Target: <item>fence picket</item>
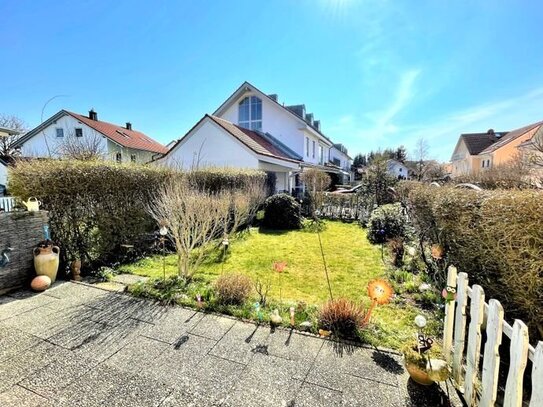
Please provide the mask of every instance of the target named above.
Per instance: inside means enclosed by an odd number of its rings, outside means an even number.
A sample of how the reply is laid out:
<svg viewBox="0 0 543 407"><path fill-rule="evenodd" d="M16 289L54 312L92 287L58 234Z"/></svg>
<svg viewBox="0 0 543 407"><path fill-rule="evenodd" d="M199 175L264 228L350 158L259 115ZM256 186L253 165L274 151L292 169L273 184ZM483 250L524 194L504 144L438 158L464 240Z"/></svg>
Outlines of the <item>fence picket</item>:
<svg viewBox="0 0 543 407"><path fill-rule="evenodd" d="M477 379L481 342L481 326L484 316L484 306L485 296L483 288L477 284L472 287L472 292L470 306L470 321L468 335L468 341L466 357L465 391L464 396L466 402L468 406L475 405L475 399L476 395L475 388L475 384Z"/></svg>
<svg viewBox="0 0 543 407"><path fill-rule="evenodd" d="M454 321L456 301L447 301L445 305L445 318L444 322L443 345L443 354L446 361L450 364L452 353L452 347L453 335ZM456 290L457 280L457 269L453 266L449 266L447 276L447 287L454 287Z"/></svg>
<svg viewBox="0 0 543 407"><path fill-rule="evenodd" d="M538 407L543 406L543 341L539 341L538 345L536 346L533 360L532 377L532 393L529 407Z"/></svg>
<svg viewBox="0 0 543 407"><path fill-rule="evenodd" d="M528 337L528 328L522 321L517 319L514 323L513 328L513 333L511 338L510 355L510 364L506 384L504 402L503 407L518 407L522 406L523 387L523 375L527 364L528 352L528 346L529 342Z"/></svg>
<svg viewBox="0 0 543 407"><path fill-rule="evenodd" d="M479 407L490 407L494 406L496 400L498 384L499 364L500 363L499 348L502 342L504 310L501 304L498 300L492 299L489 302L487 322L486 328L487 340L485 346L482 369L481 392L482 392Z"/></svg>
<svg viewBox="0 0 543 407"><path fill-rule="evenodd" d="M459 387L462 385L462 372L463 368L462 366L463 354L465 343L466 313L466 307L468 299L468 275L463 272L458 274L457 294L457 298L456 300L457 304L455 316L454 331L454 344L453 365L452 369L453 373L453 377Z"/></svg>

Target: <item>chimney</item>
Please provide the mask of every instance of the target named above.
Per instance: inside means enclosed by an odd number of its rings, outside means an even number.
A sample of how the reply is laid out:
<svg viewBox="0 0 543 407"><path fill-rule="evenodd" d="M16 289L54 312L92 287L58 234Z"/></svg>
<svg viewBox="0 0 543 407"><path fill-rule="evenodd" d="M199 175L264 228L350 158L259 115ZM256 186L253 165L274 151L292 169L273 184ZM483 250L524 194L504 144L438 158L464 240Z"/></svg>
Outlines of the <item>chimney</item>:
<svg viewBox="0 0 543 407"><path fill-rule="evenodd" d="M132 130L132 124L130 122L126 122L126 129L128 130Z"/></svg>
<svg viewBox="0 0 543 407"><path fill-rule="evenodd" d="M268 96L276 102L278 101L278 95L276 94L269 94Z"/></svg>
<svg viewBox="0 0 543 407"><path fill-rule="evenodd" d="M96 121L98 120L97 117L97 112L94 111L94 109L91 109L89 112L89 119Z"/></svg>
<svg viewBox="0 0 543 407"><path fill-rule="evenodd" d="M320 120L314 120L313 125L320 133Z"/></svg>

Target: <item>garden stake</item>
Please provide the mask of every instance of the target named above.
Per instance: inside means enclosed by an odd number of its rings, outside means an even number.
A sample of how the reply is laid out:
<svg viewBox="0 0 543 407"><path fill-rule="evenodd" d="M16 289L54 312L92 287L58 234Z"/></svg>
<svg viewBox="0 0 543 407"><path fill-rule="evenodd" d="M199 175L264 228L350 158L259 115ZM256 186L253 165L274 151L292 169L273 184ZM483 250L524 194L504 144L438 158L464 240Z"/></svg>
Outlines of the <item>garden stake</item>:
<svg viewBox="0 0 543 407"><path fill-rule="evenodd" d="M329 291L330 296L330 300L333 301L333 297L332 293L331 286L328 274L327 266L325 258L321 239L320 234L319 228L317 226L317 232L320 248L321 253L323 261L327 283ZM315 217L317 220L318 223L318 219Z"/></svg>

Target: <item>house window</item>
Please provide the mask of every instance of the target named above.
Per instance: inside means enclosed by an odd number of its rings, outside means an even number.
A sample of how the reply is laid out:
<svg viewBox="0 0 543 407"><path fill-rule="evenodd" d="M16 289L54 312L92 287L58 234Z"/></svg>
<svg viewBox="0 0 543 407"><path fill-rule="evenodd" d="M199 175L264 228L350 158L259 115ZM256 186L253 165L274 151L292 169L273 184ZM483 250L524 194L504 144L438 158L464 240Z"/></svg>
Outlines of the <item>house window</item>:
<svg viewBox="0 0 543 407"><path fill-rule="evenodd" d="M119 151L119 153L116 153L116 161L117 163L121 163L122 161L122 155Z"/></svg>
<svg viewBox="0 0 543 407"><path fill-rule="evenodd" d="M309 157L309 139L310 138L306 137L306 156Z"/></svg>
<svg viewBox="0 0 543 407"><path fill-rule="evenodd" d="M83 132L82 128L75 128L75 133L76 137L83 137Z"/></svg>
<svg viewBox="0 0 543 407"><path fill-rule="evenodd" d="M324 163L324 153L323 146L319 145L319 162L322 166Z"/></svg>
<svg viewBox="0 0 543 407"><path fill-rule="evenodd" d="M316 144L315 146L315 141L312 141L312 158L315 158L315 154L316 148L315 150Z"/></svg>
<svg viewBox="0 0 543 407"><path fill-rule="evenodd" d="M132 163L136 163L136 154L132 154L131 157L131 161Z"/></svg>
<svg viewBox="0 0 543 407"><path fill-rule="evenodd" d="M239 103L238 120L238 124L242 127L253 130L262 130L262 100L255 96L249 96L251 97L246 97Z"/></svg>
<svg viewBox="0 0 543 407"><path fill-rule="evenodd" d="M61 138L64 137L64 133L63 128L56 128L56 136L57 138Z"/></svg>

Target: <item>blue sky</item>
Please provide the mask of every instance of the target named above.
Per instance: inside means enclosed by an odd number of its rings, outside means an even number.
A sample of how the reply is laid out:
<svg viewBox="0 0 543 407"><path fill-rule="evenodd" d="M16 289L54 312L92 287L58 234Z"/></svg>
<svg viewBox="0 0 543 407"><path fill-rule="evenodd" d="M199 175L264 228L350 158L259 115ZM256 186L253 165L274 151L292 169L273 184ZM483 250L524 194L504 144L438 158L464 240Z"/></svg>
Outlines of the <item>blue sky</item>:
<svg viewBox="0 0 543 407"><path fill-rule="evenodd" d="M100 119L116 123L132 122L134 127L164 143L181 136L207 112L212 113L245 79L266 93L279 93L279 100L288 104L305 103L307 110L321 120L323 131L335 141L346 144L351 154L403 144L410 150L421 136L428 140L432 157L448 161L460 133L494 130L509 130L543 119L543 30L541 23L543 3L536 1L387 1L381 0L219 1L50 1L0 0L1 97L0 112L20 116L31 126L39 125L43 104L53 96L62 95L49 103L45 110L46 118L63 108L82 113L94 107Z"/></svg>

